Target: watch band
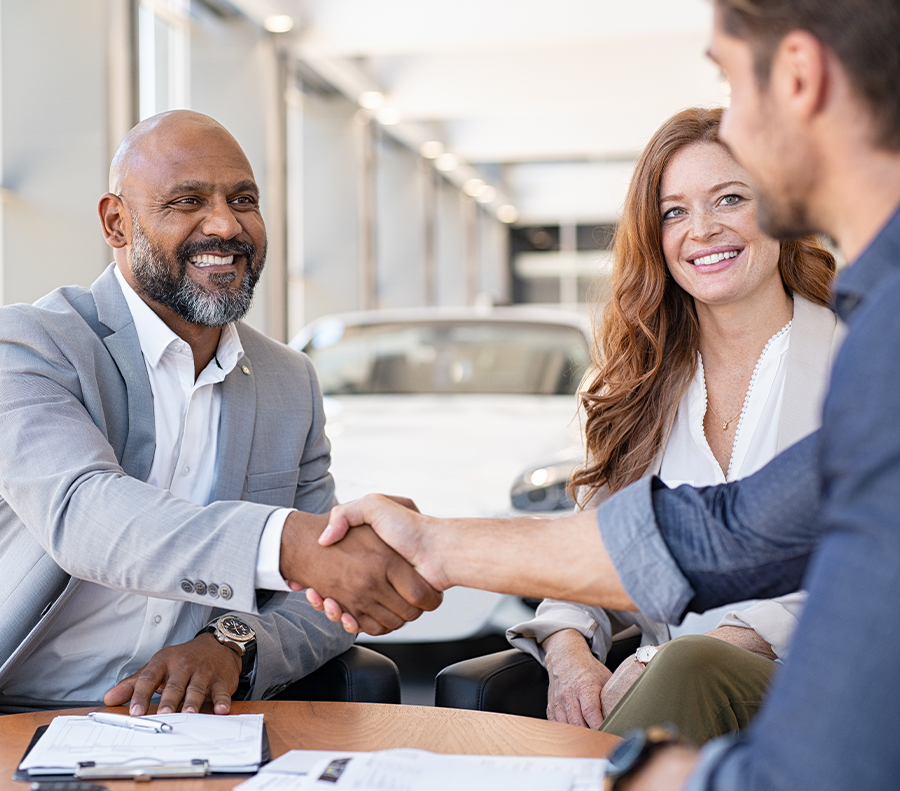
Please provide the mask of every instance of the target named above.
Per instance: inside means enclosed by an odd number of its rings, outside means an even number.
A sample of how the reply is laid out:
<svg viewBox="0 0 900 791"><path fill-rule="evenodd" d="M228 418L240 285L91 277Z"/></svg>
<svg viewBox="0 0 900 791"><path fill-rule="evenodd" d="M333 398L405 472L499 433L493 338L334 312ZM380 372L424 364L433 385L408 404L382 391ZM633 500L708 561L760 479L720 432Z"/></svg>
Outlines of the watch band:
<svg viewBox="0 0 900 791"><path fill-rule="evenodd" d="M232 698L245 700L250 691L252 674L256 664L257 648L256 632L234 615L225 615L208 624L198 635L207 632L212 633L217 641L235 651L241 658L241 668L238 686Z"/></svg>
<svg viewBox="0 0 900 791"><path fill-rule="evenodd" d="M677 730L674 726L669 724L662 726L652 726L643 731L633 731L626 735L624 740L610 755L604 781L604 791L617 791L620 787L620 783L646 765L652 755L657 749L682 743Z"/></svg>

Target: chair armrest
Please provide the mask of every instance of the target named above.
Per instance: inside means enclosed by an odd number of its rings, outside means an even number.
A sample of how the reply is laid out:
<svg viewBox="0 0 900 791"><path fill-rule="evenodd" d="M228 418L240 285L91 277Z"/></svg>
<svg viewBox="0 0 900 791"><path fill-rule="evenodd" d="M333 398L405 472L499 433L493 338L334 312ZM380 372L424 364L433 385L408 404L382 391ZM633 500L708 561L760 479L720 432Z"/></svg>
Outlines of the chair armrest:
<svg viewBox="0 0 900 791"><path fill-rule="evenodd" d="M546 719L548 676L543 666L529 655L516 649L512 649L455 663L442 670L437 676L435 682L435 706L480 710L520 715Z"/></svg>
<svg viewBox="0 0 900 791"><path fill-rule="evenodd" d="M400 704L401 698L399 669L392 660L370 649L360 646L353 646L344 653L330 660L313 672L292 684L271 698L275 700L337 701Z"/></svg>

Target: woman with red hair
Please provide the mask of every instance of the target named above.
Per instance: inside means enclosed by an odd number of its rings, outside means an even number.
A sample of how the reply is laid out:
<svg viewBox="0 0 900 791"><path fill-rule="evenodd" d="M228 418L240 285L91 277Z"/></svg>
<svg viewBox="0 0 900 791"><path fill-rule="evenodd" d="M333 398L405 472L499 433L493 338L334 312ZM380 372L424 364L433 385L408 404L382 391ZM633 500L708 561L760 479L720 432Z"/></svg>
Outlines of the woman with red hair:
<svg viewBox="0 0 900 791"><path fill-rule="evenodd" d="M610 299L597 326L593 371L582 392L587 461L572 479L581 506L593 505L646 474L657 473L667 485L713 485L752 474L783 449L817 428L831 360L842 334L827 303L835 266L833 257L811 237L780 243L759 231L755 198L746 173L717 138L722 110L695 108L675 114L657 131L639 158L616 234ZM745 725L754 714L779 657L784 656L805 596L800 592L722 614L689 617L682 628L706 635L670 640L668 627L637 615L545 599L533 619L508 631L511 643L544 663L550 676L547 718L617 733L670 720L697 744ZM612 673L603 663L616 630L639 626L643 647ZM658 665L654 674L666 679L665 693L632 695L617 705L651 659ZM668 643L656 658L653 646Z"/></svg>

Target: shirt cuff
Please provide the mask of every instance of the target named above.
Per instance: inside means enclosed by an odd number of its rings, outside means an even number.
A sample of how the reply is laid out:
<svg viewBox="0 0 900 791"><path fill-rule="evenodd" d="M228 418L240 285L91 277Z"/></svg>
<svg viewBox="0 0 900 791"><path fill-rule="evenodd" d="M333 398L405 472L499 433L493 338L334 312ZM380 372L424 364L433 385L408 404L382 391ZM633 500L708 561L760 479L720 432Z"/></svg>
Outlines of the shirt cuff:
<svg viewBox="0 0 900 791"><path fill-rule="evenodd" d="M256 589L279 591L290 591L291 589L280 573L280 553L282 532L288 515L292 513L292 509L283 508L277 510L270 515L263 530L259 543L256 563L255 584Z"/></svg>
<svg viewBox="0 0 900 791"><path fill-rule="evenodd" d="M670 624L679 623L694 594L690 584L679 568L660 533L653 507L652 487L655 477L648 476L633 483L601 504L597 511L597 518L604 545L627 594L645 617Z"/></svg>
<svg viewBox="0 0 900 791"><path fill-rule="evenodd" d="M711 741L704 745L699 754L697 762L692 773L680 791L711 791L715 788L720 791L725 791L729 788L728 784L724 786L717 782L715 787L712 784L717 769L725 756L734 745L736 740L735 733ZM741 785L733 786L736 791Z"/></svg>

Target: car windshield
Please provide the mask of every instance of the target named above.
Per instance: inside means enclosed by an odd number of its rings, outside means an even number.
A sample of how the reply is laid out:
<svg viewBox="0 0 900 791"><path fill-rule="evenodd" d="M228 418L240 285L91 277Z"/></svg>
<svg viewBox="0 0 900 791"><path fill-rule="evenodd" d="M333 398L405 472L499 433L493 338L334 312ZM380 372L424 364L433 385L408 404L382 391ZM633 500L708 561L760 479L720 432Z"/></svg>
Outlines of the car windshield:
<svg viewBox="0 0 900 791"><path fill-rule="evenodd" d="M314 363L324 394L503 394L548 395L574 393L589 363L589 353L585 337L577 327L540 323L485 321L408 322L349 325L335 319L321 323L304 349Z"/></svg>

